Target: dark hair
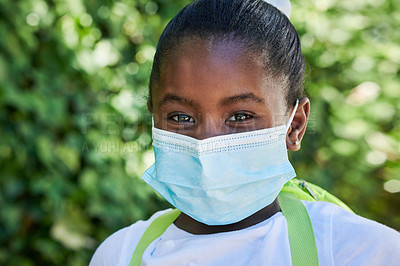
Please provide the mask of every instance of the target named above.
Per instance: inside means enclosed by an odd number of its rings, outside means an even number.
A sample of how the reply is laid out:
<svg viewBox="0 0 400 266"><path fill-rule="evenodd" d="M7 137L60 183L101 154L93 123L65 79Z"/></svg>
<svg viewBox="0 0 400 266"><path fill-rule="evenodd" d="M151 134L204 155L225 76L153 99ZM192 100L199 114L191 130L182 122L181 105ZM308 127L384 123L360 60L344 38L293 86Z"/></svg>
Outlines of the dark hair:
<svg viewBox="0 0 400 266"><path fill-rule="evenodd" d="M160 37L155 54L149 87L149 98L151 102L151 91L157 87L160 77L160 68L168 56L172 55L180 43L191 38L198 38L202 40L208 40L231 41L239 43L247 52L261 59L267 75L275 79L283 89L286 94L286 102L288 108L304 95L303 83L305 63L301 50L299 37L295 29L286 16L273 6L261 0L196 0L180 11L168 24Z"/></svg>

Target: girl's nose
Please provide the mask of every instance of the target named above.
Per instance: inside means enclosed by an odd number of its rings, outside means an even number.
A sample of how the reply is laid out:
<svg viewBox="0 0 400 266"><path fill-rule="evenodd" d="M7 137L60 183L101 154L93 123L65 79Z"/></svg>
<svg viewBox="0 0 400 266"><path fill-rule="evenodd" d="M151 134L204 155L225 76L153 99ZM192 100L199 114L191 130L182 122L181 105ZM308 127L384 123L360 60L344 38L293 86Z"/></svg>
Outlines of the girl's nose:
<svg viewBox="0 0 400 266"><path fill-rule="evenodd" d="M225 131L226 131L224 124L224 121L222 120L206 114L203 118L201 122L196 128L195 133L193 137L200 140L216 136L227 134Z"/></svg>

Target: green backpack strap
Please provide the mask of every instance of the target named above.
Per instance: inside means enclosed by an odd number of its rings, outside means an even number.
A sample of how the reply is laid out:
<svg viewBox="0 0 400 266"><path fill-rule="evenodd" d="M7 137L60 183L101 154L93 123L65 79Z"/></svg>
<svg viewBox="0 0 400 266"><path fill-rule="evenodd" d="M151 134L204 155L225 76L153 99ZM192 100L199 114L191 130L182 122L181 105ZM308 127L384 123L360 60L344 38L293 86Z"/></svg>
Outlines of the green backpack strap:
<svg viewBox="0 0 400 266"><path fill-rule="evenodd" d="M300 200L313 201L322 201L329 202L333 203L350 212L353 213L353 212L346 204L336 197L320 187L311 183L305 181L301 179L294 178L285 184L281 191L282 192L288 192L293 194L297 196Z"/></svg>
<svg viewBox="0 0 400 266"><path fill-rule="evenodd" d="M309 215L304 205L295 194L288 192L281 192L278 197L279 203L283 214L287 222L288 233L293 266L318 266L318 256L314 233Z"/></svg>
<svg viewBox="0 0 400 266"><path fill-rule="evenodd" d="M287 221L288 232L292 259L292 264L295 266L311 266L318 265L318 256L314 234L310 218L305 207L295 194L285 192L281 192L278 197L279 203L282 211ZM175 209L156 218L148 227L140 239L132 256L129 266L140 266L143 254L145 250L150 244L152 242L162 235L165 231L176 219L179 215L181 211Z"/></svg>
<svg viewBox="0 0 400 266"><path fill-rule="evenodd" d="M143 254L146 248L156 239L162 235L165 231L177 218L181 212L177 209L175 209L170 211L163 214L152 221L152 222L143 234L136 247L132 256L129 266L140 266Z"/></svg>

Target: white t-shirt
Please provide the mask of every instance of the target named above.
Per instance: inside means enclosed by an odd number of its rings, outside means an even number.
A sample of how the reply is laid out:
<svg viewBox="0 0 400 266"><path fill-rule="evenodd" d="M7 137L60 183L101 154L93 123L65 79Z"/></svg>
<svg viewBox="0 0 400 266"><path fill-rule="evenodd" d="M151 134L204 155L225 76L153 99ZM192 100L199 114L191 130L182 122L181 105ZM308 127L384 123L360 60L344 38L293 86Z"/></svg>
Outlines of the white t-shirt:
<svg viewBox="0 0 400 266"><path fill-rule="evenodd" d="M180 229L173 224L157 239L148 246L143 255L142 265L236 265L291 265L291 259L286 220L280 211L270 218L251 227L236 231L204 235L194 235ZM325 202L311 202L303 201L311 220L316 240L319 261L319 265L386 265L400 266L400 233L383 225L348 212L334 204ZM122 266L128 265L134 250L144 231L155 218L166 211L156 212L148 221L140 221L116 232L109 237L99 246L90 262L90 266L106 265L110 266L117 265Z"/></svg>

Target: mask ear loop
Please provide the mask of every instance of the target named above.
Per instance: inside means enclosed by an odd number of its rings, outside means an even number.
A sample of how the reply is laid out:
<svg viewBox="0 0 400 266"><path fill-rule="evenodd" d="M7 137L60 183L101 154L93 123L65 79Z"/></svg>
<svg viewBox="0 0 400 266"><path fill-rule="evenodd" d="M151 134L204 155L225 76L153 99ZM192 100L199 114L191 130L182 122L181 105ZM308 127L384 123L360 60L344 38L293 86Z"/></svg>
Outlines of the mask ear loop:
<svg viewBox="0 0 400 266"><path fill-rule="evenodd" d="M294 118L297 108L298 108L299 101L297 98L296 103L289 119L288 123L286 125L286 130L288 130Z"/></svg>

